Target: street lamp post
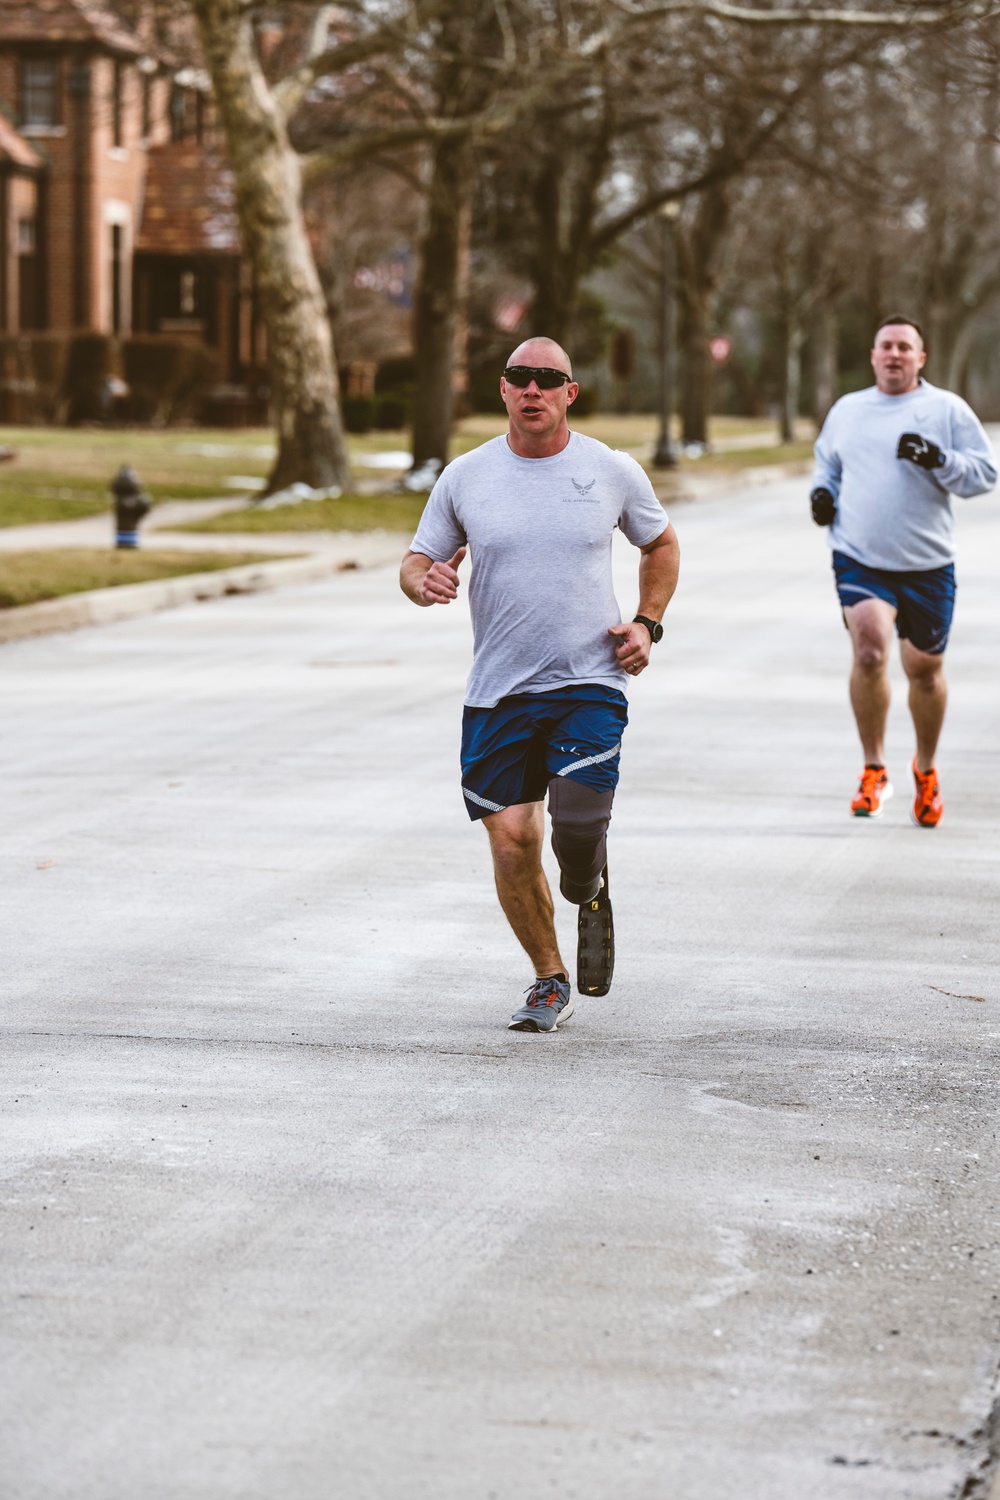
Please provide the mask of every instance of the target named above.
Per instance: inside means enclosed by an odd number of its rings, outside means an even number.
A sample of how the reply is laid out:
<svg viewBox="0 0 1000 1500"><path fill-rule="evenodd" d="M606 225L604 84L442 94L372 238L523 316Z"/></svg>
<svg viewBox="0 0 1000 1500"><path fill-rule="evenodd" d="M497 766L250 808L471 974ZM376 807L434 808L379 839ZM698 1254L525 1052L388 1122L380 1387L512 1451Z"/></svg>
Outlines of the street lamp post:
<svg viewBox="0 0 1000 1500"><path fill-rule="evenodd" d="M669 201L661 206L658 216L661 224L661 307L660 431L652 463L657 468L670 468L676 466L677 460L670 437L670 426L673 404L673 396L675 273L675 229L680 210L680 203Z"/></svg>

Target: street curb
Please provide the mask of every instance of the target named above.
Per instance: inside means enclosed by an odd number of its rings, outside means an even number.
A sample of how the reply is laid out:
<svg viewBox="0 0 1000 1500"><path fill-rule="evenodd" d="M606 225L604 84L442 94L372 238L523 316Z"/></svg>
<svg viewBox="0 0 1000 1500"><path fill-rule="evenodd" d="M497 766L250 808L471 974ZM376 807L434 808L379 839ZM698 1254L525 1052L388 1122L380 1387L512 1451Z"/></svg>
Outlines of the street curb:
<svg viewBox="0 0 1000 1500"><path fill-rule="evenodd" d="M211 572L183 575L173 578L101 589L0 611L0 643L87 626L108 624L183 605L320 580L342 571L353 570L363 565L340 555L313 555L305 557L249 564Z"/></svg>

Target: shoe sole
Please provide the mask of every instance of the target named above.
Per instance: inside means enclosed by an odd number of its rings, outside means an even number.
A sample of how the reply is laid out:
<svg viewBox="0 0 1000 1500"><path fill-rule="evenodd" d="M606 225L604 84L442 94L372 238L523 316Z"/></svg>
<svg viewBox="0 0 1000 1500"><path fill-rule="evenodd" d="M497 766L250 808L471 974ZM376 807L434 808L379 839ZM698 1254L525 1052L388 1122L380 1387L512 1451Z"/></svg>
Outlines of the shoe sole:
<svg viewBox="0 0 1000 1500"><path fill-rule="evenodd" d="M872 819L881 817L884 811L884 804L894 796L894 789L891 783L887 783L881 794L879 807L875 810L871 812L864 810L856 810L852 809L852 816Z"/></svg>
<svg viewBox="0 0 1000 1500"><path fill-rule="evenodd" d="M578 919L577 988L580 993L594 997L602 997L609 992L614 972L615 950L613 915L611 904L606 898L602 904L599 899L580 907Z"/></svg>
<svg viewBox="0 0 1000 1500"><path fill-rule="evenodd" d="M923 821L917 817L912 806L910 807L910 818L915 827L933 829L937 827L941 820L943 813L933 822L929 822Z"/></svg>
<svg viewBox="0 0 1000 1500"><path fill-rule="evenodd" d="M509 1029L537 1034L551 1034L566 1020L570 1018L574 1011L573 1002L571 998L557 1018L552 1028L541 1028L532 1020L526 1020L515 1023L513 1020L507 1024Z"/></svg>

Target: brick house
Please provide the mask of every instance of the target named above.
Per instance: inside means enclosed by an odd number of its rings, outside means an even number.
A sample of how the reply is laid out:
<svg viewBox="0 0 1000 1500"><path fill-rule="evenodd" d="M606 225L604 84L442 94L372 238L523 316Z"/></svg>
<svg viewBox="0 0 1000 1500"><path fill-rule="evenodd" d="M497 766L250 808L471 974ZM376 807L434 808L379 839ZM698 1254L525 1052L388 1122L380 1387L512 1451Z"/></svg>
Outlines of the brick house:
<svg viewBox="0 0 1000 1500"><path fill-rule="evenodd" d="M202 342L215 352L219 380L232 387L261 354L248 268L241 258L230 176L211 129L207 79L194 68L180 68L157 49L140 4L134 29L101 0L0 0L0 334L89 332L116 336L159 335L184 342Z"/></svg>

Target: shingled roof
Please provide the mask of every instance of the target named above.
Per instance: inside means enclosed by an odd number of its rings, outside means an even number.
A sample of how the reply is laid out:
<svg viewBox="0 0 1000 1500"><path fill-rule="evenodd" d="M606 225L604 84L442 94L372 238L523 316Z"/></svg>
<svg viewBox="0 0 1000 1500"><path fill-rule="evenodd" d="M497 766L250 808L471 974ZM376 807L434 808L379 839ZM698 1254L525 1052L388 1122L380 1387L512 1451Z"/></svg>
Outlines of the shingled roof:
<svg viewBox="0 0 1000 1500"><path fill-rule="evenodd" d="M239 254L241 248L235 206L232 174L221 155L193 139L158 146L149 151L142 219L136 246L136 252L167 255Z"/></svg>
<svg viewBox="0 0 1000 1500"><path fill-rule="evenodd" d="M31 43L52 42L95 43L114 53L138 56L145 50L133 32L102 0L0 0L0 42L24 42Z"/></svg>
<svg viewBox="0 0 1000 1500"><path fill-rule="evenodd" d="M42 158L31 143L20 135L0 112L0 162L10 162L25 169L38 170L43 166Z"/></svg>

